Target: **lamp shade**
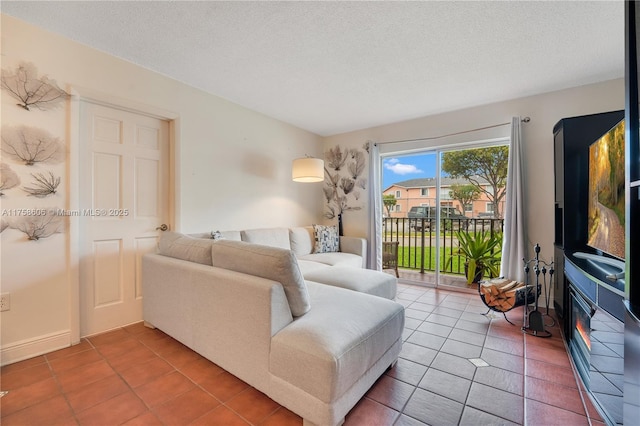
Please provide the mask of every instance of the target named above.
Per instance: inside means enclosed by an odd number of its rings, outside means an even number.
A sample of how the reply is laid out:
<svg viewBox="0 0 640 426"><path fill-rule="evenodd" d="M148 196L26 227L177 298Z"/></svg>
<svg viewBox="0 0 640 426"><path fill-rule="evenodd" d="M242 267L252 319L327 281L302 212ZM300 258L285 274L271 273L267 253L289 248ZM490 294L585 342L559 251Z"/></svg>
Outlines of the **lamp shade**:
<svg viewBox="0 0 640 426"><path fill-rule="evenodd" d="M292 169L292 180L298 182L319 182L324 180L324 160L308 157L307 157L305 158L300 158L293 160Z"/></svg>

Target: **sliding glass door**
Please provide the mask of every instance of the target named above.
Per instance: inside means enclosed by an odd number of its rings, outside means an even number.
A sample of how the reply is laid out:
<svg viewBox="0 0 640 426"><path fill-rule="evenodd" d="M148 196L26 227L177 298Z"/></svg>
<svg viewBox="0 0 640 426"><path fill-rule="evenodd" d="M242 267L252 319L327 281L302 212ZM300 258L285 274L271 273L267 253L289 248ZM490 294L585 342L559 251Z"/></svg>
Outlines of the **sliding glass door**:
<svg viewBox="0 0 640 426"><path fill-rule="evenodd" d="M408 153L396 152L392 155L386 155L382 158L383 242L398 242L398 262L401 279L435 286L444 285L467 287L466 257L460 254L461 234L473 236L493 235L501 232L508 153L507 141L502 140L498 146L494 140L491 144L476 144L472 146L452 146Z"/></svg>

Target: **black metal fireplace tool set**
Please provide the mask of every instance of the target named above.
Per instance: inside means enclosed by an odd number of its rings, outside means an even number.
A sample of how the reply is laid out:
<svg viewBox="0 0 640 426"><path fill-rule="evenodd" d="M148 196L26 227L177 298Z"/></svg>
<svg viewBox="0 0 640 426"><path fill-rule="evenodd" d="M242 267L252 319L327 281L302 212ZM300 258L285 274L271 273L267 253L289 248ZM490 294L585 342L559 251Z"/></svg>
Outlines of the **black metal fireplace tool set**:
<svg viewBox="0 0 640 426"><path fill-rule="evenodd" d="M540 259L539 255L541 250L539 244L536 244L534 248L535 253L535 257L527 261L523 258L525 277L525 293L529 296L530 281L529 277L532 266L535 276L535 298L533 310L530 307L531 302L527 299L523 312L523 322L522 331L530 335L537 337L552 337L551 331L546 330L543 318L543 314L538 309L538 304L540 293L544 290L545 298L546 312L545 316L551 318L552 322L548 326L555 326L555 321L549 314L550 286L554 272L554 260L548 263ZM549 274L549 283L547 283L547 271ZM542 274L542 286L540 280L540 274Z"/></svg>

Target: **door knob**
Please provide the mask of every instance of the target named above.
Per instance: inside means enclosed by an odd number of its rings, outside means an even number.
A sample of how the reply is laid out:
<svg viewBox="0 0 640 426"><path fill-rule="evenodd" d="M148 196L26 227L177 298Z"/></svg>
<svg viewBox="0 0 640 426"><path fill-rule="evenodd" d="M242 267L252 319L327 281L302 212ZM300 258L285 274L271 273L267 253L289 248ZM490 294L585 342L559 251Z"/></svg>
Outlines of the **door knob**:
<svg viewBox="0 0 640 426"><path fill-rule="evenodd" d="M164 224L163 224L156 228L156 230L164 231L167 231L169 229L168 225Z"/></svg>

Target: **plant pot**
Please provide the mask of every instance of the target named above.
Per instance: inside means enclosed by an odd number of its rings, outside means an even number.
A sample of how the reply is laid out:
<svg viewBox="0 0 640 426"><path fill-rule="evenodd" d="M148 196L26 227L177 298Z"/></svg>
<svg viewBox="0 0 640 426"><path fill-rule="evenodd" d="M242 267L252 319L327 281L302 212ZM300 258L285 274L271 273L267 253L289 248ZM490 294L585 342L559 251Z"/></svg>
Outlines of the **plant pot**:
<svg viewBox="0 0 640 426"><path fill-rule="evenodd" d="M482 279L484 274L484 269L480 266L476 266L475 271L475 273L473 279L469 284L475 283L479 283ZM464 267L465 276L469 277L468 270L468 262L465 262Z"/></svg>

